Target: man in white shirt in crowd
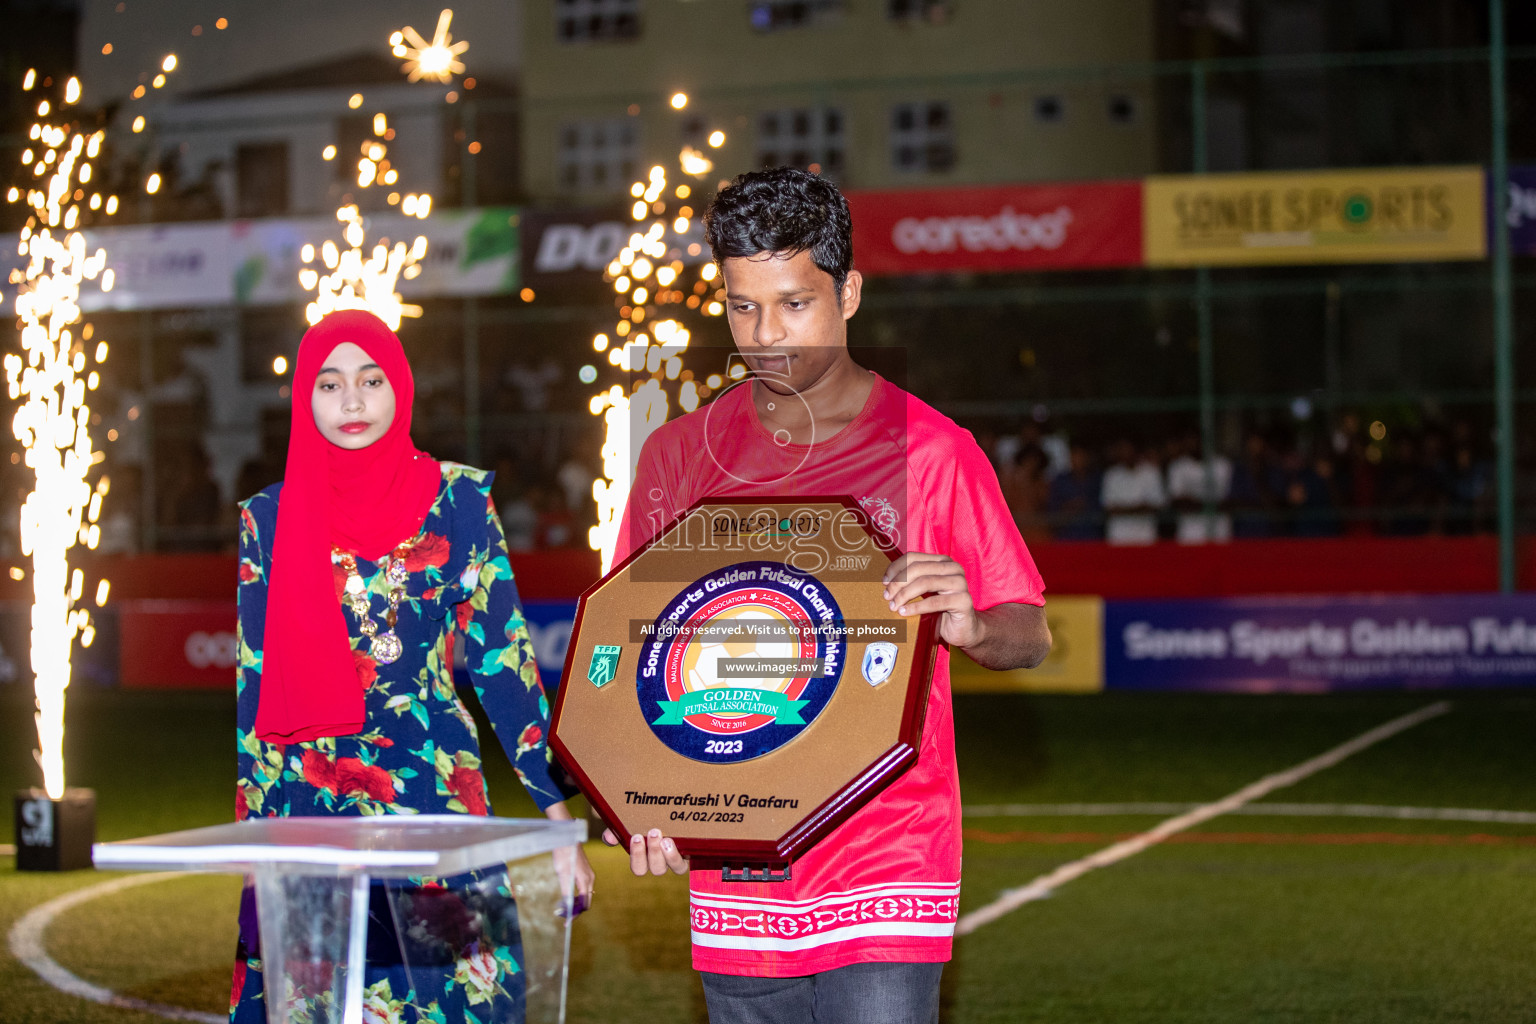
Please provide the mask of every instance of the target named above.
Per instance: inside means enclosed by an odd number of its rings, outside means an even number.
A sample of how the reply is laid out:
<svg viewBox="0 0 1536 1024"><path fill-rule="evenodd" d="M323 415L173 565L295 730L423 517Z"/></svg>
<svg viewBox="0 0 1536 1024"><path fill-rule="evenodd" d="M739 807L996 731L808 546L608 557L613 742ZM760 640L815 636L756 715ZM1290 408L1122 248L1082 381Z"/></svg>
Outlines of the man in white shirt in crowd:
<svg viewBox="0 0 1536 1024"><path fill-rule="evenodd" d="M1178 455L1170 463L1167 470L1167 495L1177 513L1176 539L1181 543L1229 542L1232 534L1231 516L1226 507L1230 494L1232 475L1232 462L1220 453L1211 453L1208 478L1206 462L1201 457L1201 443L1198 435L1192 432L1181 439Z"/></svg>
<svg viewBox="0 0 1536 1024"><path fill-rule="evenodd" d="M1136 448L1129 439L1120 439L1111 448L1114 464L1104 472L1101 488L1101 503L1106 513L1106 540L1113 544L1152 544L1158 537L1158 513L1168 502L1161 471L1150 450L1138 460Z"/></svg>

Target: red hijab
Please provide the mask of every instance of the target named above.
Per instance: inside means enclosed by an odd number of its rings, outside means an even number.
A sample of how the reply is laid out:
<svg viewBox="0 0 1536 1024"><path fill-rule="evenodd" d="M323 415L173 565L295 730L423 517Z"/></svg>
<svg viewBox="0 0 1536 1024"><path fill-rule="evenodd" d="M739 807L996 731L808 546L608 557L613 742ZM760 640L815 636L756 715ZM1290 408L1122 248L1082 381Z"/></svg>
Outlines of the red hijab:
<svg viewBox="0 0 1536 1024"><path fill-rule="evenodd" d="M267 604L261 689L255 731L262 741L285 743L358 733L364 724L364 702L342 607L336 595L331 558L333 546L375 561L417 535L439 491L442 473L437 462L415 448L410 438L414 381L399 339L380 319L365 311L349 310L329 314L304 335L297 354L292 393L291 434L275 532ZM394 420L384 435L366 449L345 450L324 439L313 418L312 397L318 375L334 348L345 341L355 343L376 362L392 386L396 401Z"/></svg>

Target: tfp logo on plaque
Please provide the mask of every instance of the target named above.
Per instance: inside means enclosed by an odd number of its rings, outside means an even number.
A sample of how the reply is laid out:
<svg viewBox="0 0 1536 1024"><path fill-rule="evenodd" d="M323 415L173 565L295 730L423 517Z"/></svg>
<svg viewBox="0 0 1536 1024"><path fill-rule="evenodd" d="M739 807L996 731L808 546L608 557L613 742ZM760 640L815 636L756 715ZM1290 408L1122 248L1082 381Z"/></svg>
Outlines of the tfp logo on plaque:
<svg viewBox="0 0 1536 1024"><path fill-rule="evenodd" d="M883 596L883 575L898 553L852 498L744 503L710 499L690 510L586 593L581 600L551 727L551 745L607 822L624 835L660 828L687 855L732 863L785 864L836 826L917 759L934 650L932 617L908 620L891 612Z"/></svg>
<svg viewBox="0 0 1536 1024"><path fill-rule="evenodd" d="M596 686L600 687L614 679L616 675L618 662L623 648L616 645L596 645L586 677Z"/></svg>

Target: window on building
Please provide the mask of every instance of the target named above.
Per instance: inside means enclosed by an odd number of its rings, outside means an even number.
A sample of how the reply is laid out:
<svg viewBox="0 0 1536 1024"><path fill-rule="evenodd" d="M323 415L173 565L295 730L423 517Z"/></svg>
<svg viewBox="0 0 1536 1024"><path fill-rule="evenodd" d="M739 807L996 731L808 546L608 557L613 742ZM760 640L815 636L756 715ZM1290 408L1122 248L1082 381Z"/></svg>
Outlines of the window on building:
<svg viewBox="0 0 1536 1024"><path fill-rule="evenodd" d="M815 23L840 10L843 6L842 0L755 0L749 4L749 20L752 27L759 31L770 31L799 27Z"/></svg>
<svg viewBox="0 0 1536 1024"><path fill-rule="evenodd" d="M561 42L589 42L638 38L640 31L639 0L555 0L556 36Z"/></svg>
<svg viewBox="0 0 1536 1024"><path fill-rule="evenodd" d="M792 166L837 179L845 168L845 120L839 108L779 108L762 112L758 118L757 157L760 167Z"/></svg>
<svg viewBox="0 0 1536 1024"><path fill-rule="evenodd" d="M1065 114L1065 105L1061 97L1056 95L1047 95L1036 97L1033 107L1036 120L1045 123L1055 123L1061 121Z"/></svg>
<svg viewBox="0 0 1536 1024"><path fill-rule="evenodd" d="M281 215L289 212L289 153L286 141L238 145L236 153L236 178L237 214L241 219Z"/></svg>
<svg viewBox="0 0 1536 1024"><path fill-rule="evenodd" d="M890 133L892 166L898 171L927 172L942 172L952 168L956 159L952 116L948 102L901 103L893 107Z"/></svg>
<svg viewBox="0 0 1536 1024"><path fill-rule="evenodd" d="M639 124L632 118L592 119L568 122L559 129L557 152L560 185L570 191L617 192L625 190L637 178L639 157Z"/></svg>
<svg viewBox="0 0 1536 1024"><path fill-rule="evenodd" d="M946 21L952 12L952 0L886 0L887 19L894 21L908 23L924 21L936 24Z"/></svg>

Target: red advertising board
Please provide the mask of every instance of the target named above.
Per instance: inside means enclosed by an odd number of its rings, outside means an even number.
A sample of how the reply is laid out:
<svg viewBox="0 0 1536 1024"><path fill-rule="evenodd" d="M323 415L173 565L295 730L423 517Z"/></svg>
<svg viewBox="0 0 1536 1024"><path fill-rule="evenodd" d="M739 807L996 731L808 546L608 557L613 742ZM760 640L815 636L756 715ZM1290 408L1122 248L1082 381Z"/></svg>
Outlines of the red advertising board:
<svg viewBox="0 0 1536 1024"><path fill-rule="evenodd" d="M238 656L236 642L236 606L234 601L182 600L123 601L117 610L120 617L120 685L126 688L216 688L233 690Z"/></svg>
<svg viewBox="0 0 1536 1024"><path fill-rule="evenodd" d="M995 272L1141 266L1142 262L1142 184L1139 180L1069 184L1031 184L931 190L848 192L854 227L855 266L866 275L885 276L963 271Z"/></svg>
<svg viewBox="0 0 1536 1024"><path fill-rule="evenodd" d="M1043 575L1056 594L1098 594L1110 600L1230 597L1244 595L1398 593L1477 593L1498 589L1498 544L1494 536L1254 539L1229 544L1114 546L1098 542L1041 543L1033 549ZM223 556L163 555L118 559L110 565L114 599L100 612L103 630L90 650L76 652L76 672L106 685L163 688L210 688L233 691L236 663L235 558ZM558 673L573 600L599 576L597 555L589 550L513 553L513 567L543 668ZM30 605L19 584L0 576L11 592L0 586L0 685L29 680L25 653ZM1519 578L1523 588L1536 588L1536 539L1524 538L1519 551ZM117 599L118 587L134 596ZM174 597L149 598L156 592Z"/></svg>
<svg viewBox="0 0 1536 1024"><path fill-rule="evenodd" d="M168 555L104 560L94 568L113 579L113 600L106 611L119 619L116 679L124 688L233 689L238 656L236 641L236 559L231 556ZM584 549L512 553L511 561L543 668L557 681L570 614L566 609L601 574L598 553ZM25 632L11 642L5 629L0 627L0 639L21 650ZM0 683L7 682L4 665L7 649L0 649ZM0 587L0 600L19 595L19 583L15 595Z"/></svg>

